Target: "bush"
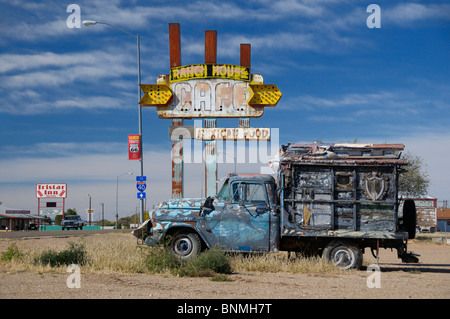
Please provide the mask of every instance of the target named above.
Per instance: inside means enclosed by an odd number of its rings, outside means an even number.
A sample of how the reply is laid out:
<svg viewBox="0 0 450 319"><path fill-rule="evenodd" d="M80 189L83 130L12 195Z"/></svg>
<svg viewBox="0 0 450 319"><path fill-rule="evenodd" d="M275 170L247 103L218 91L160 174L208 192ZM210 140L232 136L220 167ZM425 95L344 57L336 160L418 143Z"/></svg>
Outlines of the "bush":
<svg viewBox="0 0 450 319"><path fill-rule="evenodd" d="M10 261L13 259L20 259L23 255L19 250L16 244L17 243L12 243L5 252L2 252L0 258L3 261Z"/></svg>
<svg viewBox="0 0 450 319"><path fill-rule="evenodd" d="M221 250L215 248L206 251L200 254L195 258L188 262L188 264L186 268L190 269L192 274L205 272L212 271L213 274L217 273L226 274L231 274L232 270L229 260Z"/></svg>
<svg viewBox="0 0 450 319"><path fill-rule="evenodd" d="M181 267L182 261L172 254L164 247L156 247L151 249L145 258L145 264L148 270L152 272L160 273L168 270L170 271L175 269L179 269Z"/></svg>
<svg viewBox="0 0 450 319"><path fill-rule="evenodd" d="M146 257L145 261L148 271L160 273L168 270L173 275L193 277L214 277L217 273L224 274L230 274L232 271L229 260L221 250L217 249L208 250L202 253L190 260L184 261L175 256L169 251L163 247L157 247L152 249Z"/></svg>
<svg viewBox="0 0 450 319"><path fill-rule="evenodd" d="M50 249L42 253L39 257L35 258L35 263L39 263L43 265L49 265L52 267L74 264L81 265L86 264L87 260L85 245L84 243L80 243L68 242L68 249L58 252Z"/></svg>

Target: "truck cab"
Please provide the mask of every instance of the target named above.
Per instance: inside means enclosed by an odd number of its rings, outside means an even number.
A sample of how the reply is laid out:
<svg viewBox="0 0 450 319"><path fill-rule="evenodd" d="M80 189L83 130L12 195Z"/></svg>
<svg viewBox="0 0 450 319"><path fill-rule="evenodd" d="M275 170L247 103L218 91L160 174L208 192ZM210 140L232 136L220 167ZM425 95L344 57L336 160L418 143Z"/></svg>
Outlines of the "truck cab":
<svg viewBox="0 0 450 319"><path fill-rule="evenodd" d="M146 244L153 246L167 239L173 252L178 256L184 259L192 258L205 248L219 246L226 251L255 252L262 252L277 251L279 243L279 214L277 207L276 185L273 176L261 174L231 174L226 177L222 187L215 198L211 197L204 199L182 199L165 201L159 204L157 208L150 213L150 219L139 228L133 232L134 236L145 238Z"/></svg>

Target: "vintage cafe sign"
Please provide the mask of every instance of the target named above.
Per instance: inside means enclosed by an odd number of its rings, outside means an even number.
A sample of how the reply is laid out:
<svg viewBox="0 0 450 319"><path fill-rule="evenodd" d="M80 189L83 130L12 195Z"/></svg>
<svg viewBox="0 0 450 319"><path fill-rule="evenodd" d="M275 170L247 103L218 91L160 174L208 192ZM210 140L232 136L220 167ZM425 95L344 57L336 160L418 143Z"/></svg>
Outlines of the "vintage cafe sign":
<svg viewBox="0 0 450 319"><path fill-rule="evenodd" d="M250 81L250 71L247 67L225 64L197 64L193 65L190 65L171 68L170 73L170 83L195 79L218 78L225 79L229 79L245 81Z"/></svg>
<svg viewBox="0 0 450 319"><path fill-rule="evenodd" d="M139 104L143 106L156 106L159 117L164 119L183 118L204 118L211 117L220 118L259 117L263 115L265 106L275 106L282 95L276 85L264 85L262 76L258 74L250 74L248 67L224 64L196 64L171 68L170 75L162 75L158 77L158 84L144 84L140 86L144 94Z"/></svg>

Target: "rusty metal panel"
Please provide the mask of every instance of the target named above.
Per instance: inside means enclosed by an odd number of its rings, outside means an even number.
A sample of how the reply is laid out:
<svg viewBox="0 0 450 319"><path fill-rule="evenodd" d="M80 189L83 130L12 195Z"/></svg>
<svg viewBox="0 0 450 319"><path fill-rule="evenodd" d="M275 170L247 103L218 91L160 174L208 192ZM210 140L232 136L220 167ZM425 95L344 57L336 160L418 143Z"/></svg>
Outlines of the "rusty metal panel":
<svg viewBox="0 0 450 319"><path fill-rule="evenodd" d="M250 69L251 67L251 45L249 44L240 44L240 65L246 67Z"/></svg>
<svg viewBox="0 0 450 319"><path fill-rule="evenodd" d="M377 236L381 238L395 238L400 235L395 233L398 220L397 193L398 166L405 164L396 154L402 147L398 145L391 145L382 147L378 145L337 145L333 144L323 145L313 143L304 145L294 144L282 147L282 155L280 159L280 167L285 177L283 193L283 212L284 234L292 236L305 235L309 236L320 235L327 236L332 233L342 235Z"/></svg>
<svg viewBox="0 0 450 319"><path fill-rule="evenodd" d="M239 117L239 128L249 128L250 126L250 119L245 117L241 117L240 119Z"/></svg>
<svg viewBox="0 0 450 319"><path fill-rule="evenodd" d="M177 67L181 65L181 45L180 28L180 24L178 23L169 23L169 38L170 60L170 67Z"/></svg>
<svg viewBox="0 0 450 319"><path fill-rule="evenodd" d="M210 63L214 64L216 63L217 51L217 31L215 30L208 30L206 31L205 32L205 63Z"/></svg>

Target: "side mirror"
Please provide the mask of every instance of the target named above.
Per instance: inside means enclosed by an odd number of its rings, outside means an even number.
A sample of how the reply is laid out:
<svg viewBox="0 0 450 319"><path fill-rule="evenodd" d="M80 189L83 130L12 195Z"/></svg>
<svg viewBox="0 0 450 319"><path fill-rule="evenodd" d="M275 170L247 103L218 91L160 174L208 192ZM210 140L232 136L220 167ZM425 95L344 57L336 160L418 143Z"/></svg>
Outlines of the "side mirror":
<svg viewBox="0 0 450 319"><path fill-rule="evenodd" d="M202 210L203 214L208 214L212 212L215 208L213 204L214 198L212 197L207 197L203 205Z"/></svg>
<svg viewBox="0 0 450 319"><path fill-rule="evenodd" d="M256 208L256 212L257 214L261 214L267 211L268 210L268 206L265 202L264 204L258 204Z"/></svg>

